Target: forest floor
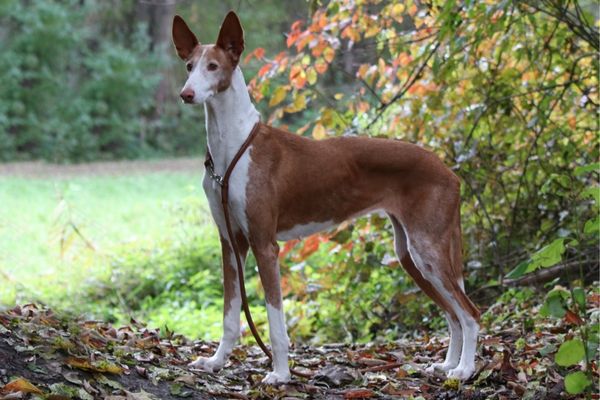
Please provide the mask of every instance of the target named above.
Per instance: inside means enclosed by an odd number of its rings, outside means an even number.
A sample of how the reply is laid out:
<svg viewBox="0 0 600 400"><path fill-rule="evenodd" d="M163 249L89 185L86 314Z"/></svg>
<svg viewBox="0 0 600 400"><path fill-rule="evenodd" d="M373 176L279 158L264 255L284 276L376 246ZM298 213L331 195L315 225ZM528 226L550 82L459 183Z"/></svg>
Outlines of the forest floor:
<svg viewBox="0 0 600 400"><path fill-rule="evenodd" d="M403 339L381 344L298 346L292 347L291 356L297 369L316 373L312 379L294 378L290 384L275 386L261 384L261 380L269 370L269 361L256 346L239 346L235 348L230 360L221 372L211 373L190 369L187 364L198 356L209 356L216 350L217 342L192 341L169 331L152 330L132 319L130 326L116 327L100 321L91 321L58 314L42 306L24 305L0 313L0 399L31 398L60 399L176 399L181 398L204 399L307 399L413 398L418 399L545 399L580 398L565 394L563 375L567 372L581 367L560 368L554 363L554 355L563 338L572 336L575 328L572 319L556 320L532 318L532 313L513 302L493 306L488 312L496 316L484 322L480 342L476 376L464 383L424 373L424 369L430 362L442 360L447 343L441 336ZM586 314L599 313L598 294L593 292L588 299L589 309ZM592 362L594 379L598 378L597 364Z"/></svg>

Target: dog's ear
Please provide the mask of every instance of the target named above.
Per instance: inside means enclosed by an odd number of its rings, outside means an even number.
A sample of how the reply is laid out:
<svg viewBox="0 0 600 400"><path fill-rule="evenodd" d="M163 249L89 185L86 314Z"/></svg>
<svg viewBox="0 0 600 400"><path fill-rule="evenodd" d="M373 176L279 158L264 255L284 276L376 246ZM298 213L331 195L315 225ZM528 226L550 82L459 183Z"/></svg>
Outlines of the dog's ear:
<svg viewBox="0 0 600 400"><path fill-rule="evenodd" d="M238 64L241 55L244 49L244 36L242 27L238 18L234 11L230 11L225 18L220 29L219 35L217 40L216 45L227 52L231 57L234 67Z"/></svg>
<svg viewBox="0 0 600 400"><path fill-rule="evenodd" d="M172 37L178 56L184 61L188 59L193 50L199 43L198 39L196 37L185 22L178 14L174 16L172 28Z"/></svg>

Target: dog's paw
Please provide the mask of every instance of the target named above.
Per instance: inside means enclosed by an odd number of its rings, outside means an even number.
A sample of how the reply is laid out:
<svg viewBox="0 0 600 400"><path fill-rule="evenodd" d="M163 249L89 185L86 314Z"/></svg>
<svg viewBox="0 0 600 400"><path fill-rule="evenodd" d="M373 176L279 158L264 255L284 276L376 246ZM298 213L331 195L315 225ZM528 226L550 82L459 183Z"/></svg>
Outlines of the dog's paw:
<svg viewBox="0 0 600 400"><path fill-rule="evenodd" d="M465 366L461 366L459 363L459 366L455 368L450 370L447 375L448 378L453 379L457 379L463 381L468 379L472 376L475 371L475 370L474 366L470 367Z"/></svg>
<svg viewBox="0 0 600 400"><path fill-rule="evenodd" d="M214 356L208 358L200 357L194 361L188 364L189 367L197 369L201 369L207 372L212 372L210 373L216 372L223 368L225 362L221 359Z"/></svg>
<svg viewBox="0 0 600 400"><path fill-rule="evenodd" d="M262 383L267 384L273 385L277 384L281 384L289 382L291 378L290 372L288 371L284 373L278 373L274 371L269 373L268 373L262 381Z"/></svg>
<svg viewBox="0 0 600 400"><path fill-rule="evenodd" d="M452 369L456 367L456 364L453 365L449 363L448 364L444 362L445 363L434 363L425 369L426 373L430 374L434 374L437 371L441 371L445 373Z"/></svg>

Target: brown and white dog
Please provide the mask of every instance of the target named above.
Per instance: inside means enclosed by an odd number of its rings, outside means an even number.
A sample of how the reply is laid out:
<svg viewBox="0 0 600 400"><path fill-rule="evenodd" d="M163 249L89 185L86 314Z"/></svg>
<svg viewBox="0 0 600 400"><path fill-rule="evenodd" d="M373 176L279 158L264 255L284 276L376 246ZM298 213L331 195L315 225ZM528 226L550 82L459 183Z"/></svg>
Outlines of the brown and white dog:
<svg viewBox="0 0 600 400"><path fill-rule="evenodd" d="M287 382L290 378L288 363L288 339L282 305L278 259L279 247L277 242L303 237L331 227L345 220L377 210L383 210L390 216L395 232L395 250L403 266L419 286L444 311L449 325L450 341L445 361L428 367L428 371L442 369L450 377L467 380L473 373L478 330L479 311L465 293L462 273L459 180L434 154L415 145L399 141L358 137L343 137L317 141L261 124L258 133L239 161L230 178L229 191L229 208L235 237L228 237L220 199L221 186L205 173L203 186L219 231L222 248L224 288L224 325L222 338L216 354L209 358L199 358L190 365L209 371L221 370L239 336L241 299L231 242L235 239L243 261L250 247L255 255L265 295L273 357L273 371L264 378L265 383ZM204 104L208 147L214 163L214 172L221 177L259 119L259 114L252 103L239 64L244 45L243 30L235 13L230 12L222 24L216 44L201 44L180 16L175 16L172 29L173 39L179 57L185 61L189 76L180 94L185 103Z"/></svg>

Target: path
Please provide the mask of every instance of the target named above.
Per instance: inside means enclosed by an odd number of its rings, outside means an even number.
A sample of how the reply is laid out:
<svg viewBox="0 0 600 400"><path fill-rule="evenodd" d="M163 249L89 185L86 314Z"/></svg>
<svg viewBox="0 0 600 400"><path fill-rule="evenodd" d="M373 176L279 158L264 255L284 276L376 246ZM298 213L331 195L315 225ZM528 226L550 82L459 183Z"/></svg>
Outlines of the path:
<svg viewBox="0 0 600 400"><path fill-rule="evenodd" d="M203 170L203 162L201 158L171 158L173 159L150 160L102 161L79 164L54 164L38 161L33 162L29 161L25 162L0 163L0 177L48 178L53 177L66 178L90 175L124 175L139 174L161 172L186 172L193 173Z"/></svg>

